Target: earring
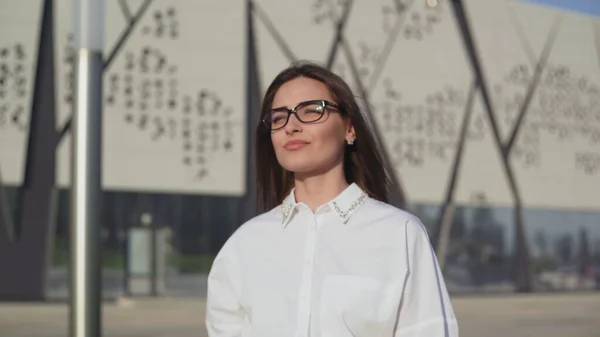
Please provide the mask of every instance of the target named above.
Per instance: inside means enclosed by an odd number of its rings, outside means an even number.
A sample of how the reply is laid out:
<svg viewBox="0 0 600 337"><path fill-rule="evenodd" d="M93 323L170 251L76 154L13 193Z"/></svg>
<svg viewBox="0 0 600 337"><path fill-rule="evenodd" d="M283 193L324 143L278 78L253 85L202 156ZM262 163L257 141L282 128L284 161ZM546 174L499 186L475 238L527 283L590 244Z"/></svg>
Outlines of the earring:
<svg viewBox="0 0 600 337"><path fill-rule="evenodd" d="M347 141L348 145L353 145L354 143L354 139L349 140Z"/></svg>

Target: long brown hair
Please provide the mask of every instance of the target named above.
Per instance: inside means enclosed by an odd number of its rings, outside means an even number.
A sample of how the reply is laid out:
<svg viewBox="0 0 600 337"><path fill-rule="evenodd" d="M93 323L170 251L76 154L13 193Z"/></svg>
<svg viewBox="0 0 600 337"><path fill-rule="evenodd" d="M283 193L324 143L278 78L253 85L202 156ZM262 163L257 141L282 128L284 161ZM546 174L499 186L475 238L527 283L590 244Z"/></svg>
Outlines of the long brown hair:
<svg viewBox="0 0 600 337"><path fill-rule="evenodd" d="M347 145L344 157L344 170L345 178L348 183L355 183L365 191L371 197L387 203L390 187L389 170L385 167L378 143L368 125L350 88L344 80L334 73L320 66L304 61L293 64L279 73L269 86L263 99L261 110L261 122L272 106L274 97L279 88L285 83L298 77L310 78L321 82L327 86L339 107L343 117L349 119L354 127L356 135L356 139L353 145ZM267 211L279 205L290 192L294 185L293 173L283 169L277 160L271 139L271 133L267 126L262 122L258 125L255 133L256 141L256 151L255 160L257 179L258 207L261 212Z"/></svg>

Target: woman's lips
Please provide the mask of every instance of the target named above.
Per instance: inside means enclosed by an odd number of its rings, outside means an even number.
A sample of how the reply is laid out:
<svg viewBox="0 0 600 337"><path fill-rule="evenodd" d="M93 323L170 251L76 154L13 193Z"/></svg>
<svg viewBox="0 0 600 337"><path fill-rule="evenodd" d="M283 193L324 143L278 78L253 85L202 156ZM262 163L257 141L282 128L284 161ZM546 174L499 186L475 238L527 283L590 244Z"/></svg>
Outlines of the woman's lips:
<svg viewBox="0 0 600 337"><path fill-rule="evenodd" d="M305 141L299 140L290 140L292 141L288 141L284 146L285 149L291 151L300 149L308 145L309 143Z"/></svg>

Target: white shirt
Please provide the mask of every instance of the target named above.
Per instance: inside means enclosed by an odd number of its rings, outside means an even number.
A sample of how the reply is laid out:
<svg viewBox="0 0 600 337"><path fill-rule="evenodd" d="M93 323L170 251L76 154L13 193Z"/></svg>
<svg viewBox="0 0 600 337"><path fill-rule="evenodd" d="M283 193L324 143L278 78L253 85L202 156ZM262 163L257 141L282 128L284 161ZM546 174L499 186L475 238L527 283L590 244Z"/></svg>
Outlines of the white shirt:
<svg viewBox="0 0 600 337"><path fill-rule="evenodd" d="M356 184L352 184L337 197L313 212L305 204L295 202L293 190L281 205L248 221L229 238L215 259L208 278L206 325L210 337L342 337L346 336L363 337L454 337L458 336L458 326L444 281L424 226L415 216L367 196Z"/></svg>

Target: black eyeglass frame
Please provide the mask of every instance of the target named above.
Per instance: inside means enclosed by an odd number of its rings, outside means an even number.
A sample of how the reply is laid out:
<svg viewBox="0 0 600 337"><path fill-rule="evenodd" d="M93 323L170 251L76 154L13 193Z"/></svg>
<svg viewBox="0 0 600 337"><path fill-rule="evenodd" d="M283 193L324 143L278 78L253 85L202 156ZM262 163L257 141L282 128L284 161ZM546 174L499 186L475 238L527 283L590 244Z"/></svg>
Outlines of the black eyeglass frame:
<svg viewBox="0 0 600 337"><path fill-rule="evenodd" d="M277 108L269 110L265 112L265 116L262 120L263 124L267 127L268 130L273 131L279 130L283 128L287 125L292 114L296 117L298 121L305 124L309 124L317 122L322 119L326 112L327 108L334 108L337 112L341 112L340 107L335 103L331 102L327 100L310 100L301 102L295 107L291 109L284 107ZM312 120L308 122L303 121L300 117L297 112L298 109L305 106L306 106L312 104L319 104L323 107L323 112L317 120ZM268 119L274 112L283 112L283 111L287 112L287 117L285 123L280 127L276 128L272 128L271 123Z"/></svg>

